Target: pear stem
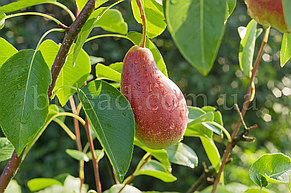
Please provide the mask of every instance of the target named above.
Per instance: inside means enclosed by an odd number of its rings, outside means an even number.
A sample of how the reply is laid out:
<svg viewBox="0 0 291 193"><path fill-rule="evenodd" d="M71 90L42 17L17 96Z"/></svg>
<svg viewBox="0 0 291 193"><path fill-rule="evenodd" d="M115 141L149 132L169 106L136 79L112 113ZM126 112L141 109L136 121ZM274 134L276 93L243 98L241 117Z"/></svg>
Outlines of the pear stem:
<svg viewBox="0 0 291 193"><path fill-rule="evenodd" d="M142 32L142 40L140 44L141 47L144 48L145 48L146 36L146 19L144 10L143 6L141 2L141 0L136 0L138 7L139 7L141 16L143 29Z"/></svg>

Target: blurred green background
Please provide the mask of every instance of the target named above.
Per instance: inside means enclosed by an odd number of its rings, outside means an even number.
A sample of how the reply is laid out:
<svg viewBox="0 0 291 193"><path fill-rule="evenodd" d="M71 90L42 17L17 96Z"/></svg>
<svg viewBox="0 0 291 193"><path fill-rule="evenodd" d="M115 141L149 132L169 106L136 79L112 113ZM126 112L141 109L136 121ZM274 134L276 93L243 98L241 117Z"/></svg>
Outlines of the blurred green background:
<svg viewBox="0 0 291 193"><path fill-rule="evenodd" d="M240 142L231 155L233 162L225 167L225 176L226 184L233 182L238 182L248 186L256 185L249 179L248 170L251 164L262 154L272 152L282 152L291 157L290 143L291 135L290 123L291 85L290 62L286 64L284 68L280 68L279 59L282 34L275 29L271 29L268 45L266 46L255 81L256 85L256 95L245 116L245 122L249 127L257 123L258 127L249 135L257 138L256 142L252 143ZM170 78L180 87L186 98L189 105L201 107L206 105L215 106L222 114L225 127L231 134L239 117L234 107L236 102L241 108L245 97L249 80L238 67L238 55L240 38L236 29L240 26L246 26L251 19L247 14L246 7L243 0L238 0L235 10L228 20L224 36L216 59L213 68L207 76L203 76L183 58L173 41L167 29L159 36L152 40L157 46L165 60ZM24 193L29 192L27 183L30 179L42 177L51 178L63 173L69 173L74 176L78 177L78 162L65 153L66 148L76 149L76 145L57 124L52 122L24 160L15 178L21 186ZM199 160L199 164L196 168L192 169L186 167L173 165L173 174L179 179L174 183L166 183L148 176L138 176L132 181L133 185L143 191L153 190L162 191L173 191L186 192L189 188L203 172L202 162L210 164L199 139L186 137L183 141L197 153ZM22 16L7 20L4 28L0 31L0 35L12 44L19 50L29 48L34 49L40 37L48 30L57 26L52 22L37 16ZM106 65L123 60L124 55L132 45L128 40L116 38L103 38L86 43L84 48L89 55L104 58ZM71 20L66 12L55 6L47 4L35 6L24 11L36 11L51 14L67 25L71 25ZM141 26L134 20L129 0L115 7L121 11L130 31L141 31ZM108 170L106 159L101 159L100 164L100 174L103 191L108 189L112 184ZM95 189L92 162L85 163L85 183L89 184L90 188ZM132 173L145 152L136 146L128 176ZM288 186L284 185L270 185L267 187L277 192L287 192ZM64 34L58 33L52 33L46 37L51 39L60 44ZM75 5L73 0L59 0L74 12L75 12ZM66 123L73 132L73 122L72 118L66 118ZM263 35L257 38L255 56L257 54ZM216 143L222 156L226 144ZM107 33L99 28L93 30L91 35ZM83 146L86 142L86 134L83 128L81 132ZM0 172L4 168L8 161L0 162ZM1 0L0 6L7 4L10 0ZM99 143L95 141L96 149L100 148ZM68 111L71 107L67 105L63 108ZM94 65L91 72L94 73ZM0 131L0 136L4 135Z"/></svg>

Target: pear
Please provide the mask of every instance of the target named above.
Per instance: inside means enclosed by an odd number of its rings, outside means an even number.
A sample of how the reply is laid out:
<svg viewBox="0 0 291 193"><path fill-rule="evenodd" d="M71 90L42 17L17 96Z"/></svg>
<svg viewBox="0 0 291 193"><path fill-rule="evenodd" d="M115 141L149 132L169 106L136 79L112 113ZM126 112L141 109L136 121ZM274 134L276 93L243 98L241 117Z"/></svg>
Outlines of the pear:
<svg viewBox="0 0 291 193"><path fill-rule="evenodd" d="M251 17L266 28L270 26L271 26L284 33L290 33L290 29L288 29L285 19L283 11L282 0L245 0L248 9L247 11L250 16Z"/></svg>
<svg viewBox="0 0 291 193"><path fill-rule="evenodd" d="M135 137L144 145L152 149L163 149L175 144L181 140L185 132L188 119L188 111L185 99L178 86L163 74L158 68L151 52L149 49L140 47L135 44L127 53L124 59L123 64L120 89L122 94L127 98L131 105L135 118Z"/></svg>

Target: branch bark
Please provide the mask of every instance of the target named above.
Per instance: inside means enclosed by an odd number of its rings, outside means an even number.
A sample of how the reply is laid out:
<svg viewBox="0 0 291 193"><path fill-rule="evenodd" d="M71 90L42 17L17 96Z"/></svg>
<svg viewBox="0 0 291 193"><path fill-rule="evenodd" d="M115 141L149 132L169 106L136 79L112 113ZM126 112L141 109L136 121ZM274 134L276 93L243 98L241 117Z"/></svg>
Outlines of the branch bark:
<svg viewBox="0 0 291 193"><path fill-rule="evenodd" d="M4 193L5 190L10 182L17 172L20 164L21 164L23 155L25 151L26 148L24 148L24 149L20 155L18 156L15 150L14 151L11 158L10 159L7 165L2 173L2 175L0 177L0 193Z"/></svg>
<svg viewBox="0 0 291 193"><path fill-rule="evenodd" d="M69 52L72 45L82 28L85 23L93 11L95 7L95 0L88 0L88 1L76 19L70 27L66 30L66 34L63 40L62 44L56 57L53 65L51 70L52 78L52 82L49 87L47 93L49 97L49 99L52 95L52 93L61 70L67 59L68 55Z"/></svg>
<svg viewBox="0 0 291 193"><path fill-rule="evenodd" d="M257 71L266 43L267 44L269 33L270 28L268 28L265 33L265 35L263 41L262 41L260 49L255 62L254 67L252 71L252 75L250 81L247 93L247 96L243 105L242 111L241 113L241 117L239 118L234 131L232 135L232 141L228 143L224 154L223 157L221 166L214 183L213 188L211 193L215 193L217 187L220 180L221 175L228 158L233 147L233 143L236 138L238 132L241 124L241 119L244 117L248 107L251 102L252 85L254 81L255 75Z"/></svg>

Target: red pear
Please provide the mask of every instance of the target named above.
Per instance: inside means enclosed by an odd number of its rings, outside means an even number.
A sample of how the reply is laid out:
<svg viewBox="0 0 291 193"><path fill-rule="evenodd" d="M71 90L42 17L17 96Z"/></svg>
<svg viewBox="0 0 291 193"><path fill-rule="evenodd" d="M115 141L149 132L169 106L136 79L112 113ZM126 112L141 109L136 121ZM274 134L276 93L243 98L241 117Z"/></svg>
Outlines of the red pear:
<svg viewBox="0 0 291 193"><path fill-rule="evenodd" d="M290 29L288 29L284 16L282 4L282 0L245 0L248 10L248 14L255 20L266 28L270 26L271 26L284 33L290 33Z"/></svg>
<svg viewBox="0 0 291 193"><path fill-rule="evenodd" d="M128 52L124 58L121 79L121 92L130 102L135 118L135 137L146 146L153 149L163 149L173 145L180 141L182 138L186 129L188 117L188 111L185 99L182 93L175 83L165 76L158 68L150 50L146 48L142 48L138 46L133 46Z"/></svg>

